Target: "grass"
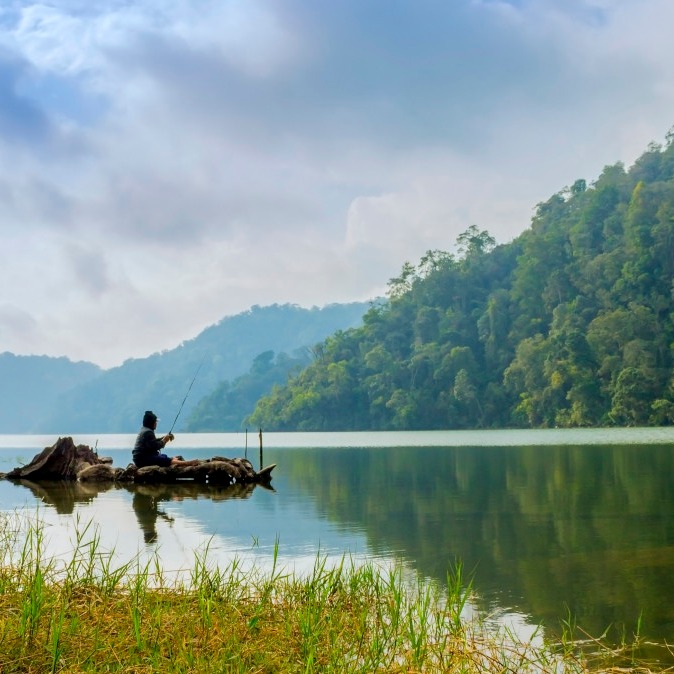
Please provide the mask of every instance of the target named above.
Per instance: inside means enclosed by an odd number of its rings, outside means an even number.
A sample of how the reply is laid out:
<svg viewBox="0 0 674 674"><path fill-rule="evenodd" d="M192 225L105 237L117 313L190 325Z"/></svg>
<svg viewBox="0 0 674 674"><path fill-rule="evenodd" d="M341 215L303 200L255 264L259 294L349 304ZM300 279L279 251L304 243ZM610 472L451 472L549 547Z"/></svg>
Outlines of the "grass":
<svg viewBox="0 0 674 674"><path fill-rule="evenodd" d="M561 643L545 643L541 637L526 643L510 632L492 628L486 620L466 618L472 591L459 563L450 571L443 587L410 579L401 567L382 568L374 563L356 564L346 556L335 568L318 556L311 572L300 577L279 568L276 547L272 571L244 570L236 560L223 569L209 563L208 550L196 555L191 574L181 581L165 579L156 560L113 566L111 553L102 553L96 533L91 526L78 524L74 549L66 561L46 557L43 527L34 523L25 532L10 516L0 517L0 671L4 673L97 672L301 673L446 672L469 674L484 672L636 672L659 671L633 661L634 643L611 649L597 640L576 641L571 634L571 619Z"/></svg>

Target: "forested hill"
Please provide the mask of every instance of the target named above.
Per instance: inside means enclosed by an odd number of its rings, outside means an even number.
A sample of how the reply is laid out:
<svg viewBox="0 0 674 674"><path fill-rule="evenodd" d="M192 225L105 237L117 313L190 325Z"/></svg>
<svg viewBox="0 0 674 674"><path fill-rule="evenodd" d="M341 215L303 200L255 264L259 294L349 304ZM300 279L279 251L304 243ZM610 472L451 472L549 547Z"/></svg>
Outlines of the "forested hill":
<svg viewBox="0 0 674 674"><path fill-rule="evenodd" d="M293 305L253 306L250 310L225 318L174 349L140 359L132 359L63 395L40 430L44 432L58 432L64 428L71 432L131 432L138 429L144 409L155 409L162 419L160 428L169 428L184 399L186 401L175 430L182 431L194 407L202 397L207 396L225 380L231 380L248 371L258 355L268 351L293 354L297 350L310 348L338 329L359 325L370 303L356 302L347 304L335 304L308 309ZM193 382L188 398L184 398Z"/></svg>
<svg viewBox="0 0 674 674"><path fill-rule="evenodd" d="M671 132L664 147L653 145L627 171L622 164L607 167L592 185L581 179L538 206L530 228L509 244L496 246L488 232L473 226L458 238L458 256L431 250L417 265L405 264L400 276L389 282L389 302L368 311L362 327L337 333L323 343L314 362L289 382L258 402L249 424L272 430L435 429L670 424L674 419L673 365L674 177L674 138Z"/></svg>
<svg viewBox="0 0 674 674"><path fill-rule="evenodd" d="M155 409L162 417L161 426L167 430L176 415L193 379L193 384L175 429L182 430L192 410L203 396L207 396L225 380L234 379L249 371L252 367L272 369L269 360L288 367L308 349L338 329L359 325L369 302L356 302L308 308L291 305L254 306L247 311L223 319L174 349L138 359L130 359L117 367L105 371L90 363L74 363L65 358L54 358L0 354L0 433L102 433L133 432L138 428L144 409ZM241 418L250 412L259 394L241 415L232 430L239 429Z"/></svg>

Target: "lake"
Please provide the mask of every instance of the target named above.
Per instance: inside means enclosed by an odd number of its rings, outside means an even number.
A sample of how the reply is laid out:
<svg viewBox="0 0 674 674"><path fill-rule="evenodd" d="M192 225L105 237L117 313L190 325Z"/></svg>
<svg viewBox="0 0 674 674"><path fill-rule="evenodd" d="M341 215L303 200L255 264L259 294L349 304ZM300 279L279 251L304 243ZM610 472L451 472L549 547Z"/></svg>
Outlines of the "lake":
<svg viewBox="0 0 674 674"><path fill-rule="evenodd" d="M234 561L270 568L276 546L281 565L300 573L313 567L318 554L333 562L347 553L358 559L397 560L426 579L443 582L449 569L458 559L473 578L477 597L475 608L526 632L539 624L554 633L569 611L583 629L598 637L610 626L617 637L624 628L629 637L642 615L641 635L659 641L672 639L674 626L674 429L640 429L397 433L263 434L263 464L276 463L271 487L219 488L187 484L171 486L101 486L70 484L17 485L0 480L0 510L43 522L50 553L67 556L79 532L90 522L100 536L100 545L121 561L155 557L168 575L190 568L196 555L205 553L222 566ZM246 455L259 469L260 449L257 434L179 434L170 450L187 458ZM57 436L0 436L0 471L8 471L55 442ZM134 435L72 436L76 443L88 444L120 466L128 464Z"/></svg>

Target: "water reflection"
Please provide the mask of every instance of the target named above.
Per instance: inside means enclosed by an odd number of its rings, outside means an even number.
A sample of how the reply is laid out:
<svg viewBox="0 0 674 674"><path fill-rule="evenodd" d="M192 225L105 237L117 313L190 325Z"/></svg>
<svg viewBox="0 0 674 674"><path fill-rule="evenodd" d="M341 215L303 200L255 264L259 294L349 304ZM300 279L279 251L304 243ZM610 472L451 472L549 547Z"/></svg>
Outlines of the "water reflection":
<svg viewBox="0 0 674 674"><path fill-rule="evenodd" d="M225 487L211 486L207 484L186 481L172 484L142 485L127 484L123 485L125 489L133 494L132 501L132 507L141 530L146 544L156 543L158 538L157 529L157 520L160 519L172 526L176 519L159 506L163 503L176 503L189 499L196 500L200 498L206 498L216 502L231 499L249 499L256 488L274 491L272 487L266 485L246 484L235 484Z"/></svg>
<svg viewBox="0 0 674 674"><path fill-rule="evenodd" d="M660 640L671 638L674 626L674 495L670 484L674 469L672 446L650 447L534 447L414 448L315 450L310 457L304 452L289 452L271 459L282 463L291 480L290 489L311 491L321 511L344 526L362 526L372 551L395 551L428 577L443 581L449 565L458 558L473 572L484 609L510 608L557 628L569 609L582 626L597 636L610 626L630 634L642 613L647 635Z"/></svg>
<svg viewBox="0 0 674 674"><path fill-rule="evenodd" d="M38 483L28 480L19 480L14 483L28 488L39 502L54 509L58 515L73 515L76 505L91 505L98 496L114 490L123 490L131 495L131 506L134 513L145 543L152 544L158 542L157 521L161 520L172 526L176 518L165 511L161 504L168 503L177 503L187 500L207 499L216 502L231 499L249 499L256 488L275 491L270 485L236 484L228 486L213 486L203 483L188 481L169 484L145 485L138 485L131 483L59 481L46 481Z"/></svg>
<svg viewBox="0 0 674 674"><path fill-rule="evenodd" d="M142 532L145 543L149 544L157 542L157 527L156 529L157 518L160 517L171 524L175 521L173 517L167 515L165 511L159 509L159 504L162 500L153 493L147 493L147 489L139 487L134 492L132 502L132 506ZM164 500L170 500L169 496Z"/></svg>
<svg viewBox="0 0 674 674"><path fill-rule="evenodd" d="M89 504L100 494L114 488L113 483L84 483L73 481L43 481L39 483L28 480L19 480L14 483L28 488L40 503L54 508L59 515L69 515L73 514L76 504Z"/></svg>
<svg viewBox="0 0 674 674"><path fill-rule="evenodd" d="M289 493L283 472L275 472L273 485L252 485L212 486L185 481L170 485L159 485L52 483L15 483L0 479L0 511L20 511L25 522L38 520L46 525L49 542L46 551L66 558L79 539L77 531L90 523L94 525L102 549L112 551L120 564L132 559L156 561L168 576L179 576L192 569L196 556L208 548L210 560L224 568L235 560L244 566L254 565L261 570L273 567L276 559L284 568L302 573L312 571L318 553L330 563L339 561L345 553L358 558L369 553L364 537L359 527L345 528L316 511L315 500L311 494ZM128 463L128 451L112 452L115 466ZM181 447L181 453L191 459L190 450ZM192 453L203 455L203 448Z"/></svg>
<svg viewBox="0 0 674 674"><path fill-rule="evenodd" d="M344 552L386 559L400 558L423 576L444 582L448 568L458 559L472 573L483 610L529 616L532 622L556 629L569 610L589 633L598 635L611 625L630 634L643 614L642 636L660 641L674 634L674 510L674 455L672 445L578 446L299 448L265 448L265 462L277 464L273 482L276 492L241 487L216 489L190 484L153 487L73 485L28 485L35 498L55 509L62 521L81 512L96 518L105 532L119 532L112 544L160 551L166 569L192 563L194 548L210 541L220 563L243 553L271 557L278 541L283 562L311 568L318 552L337 558ZM0 507L7 508L22 503L14 485L0 485ZM187 459L204 454L204 448L180 450ZM126 465L128 452L114 454L116 465Z"/></svg>

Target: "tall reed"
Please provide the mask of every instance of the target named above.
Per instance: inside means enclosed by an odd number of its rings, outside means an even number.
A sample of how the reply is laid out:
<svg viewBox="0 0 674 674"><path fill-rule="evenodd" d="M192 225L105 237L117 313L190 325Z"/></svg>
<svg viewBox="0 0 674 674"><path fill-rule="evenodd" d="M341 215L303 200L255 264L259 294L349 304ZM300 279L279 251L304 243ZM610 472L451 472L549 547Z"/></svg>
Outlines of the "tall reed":
<svg viewBox="0 0 674 674"><path fill-rule="evenodd" d="M44 528L39 522L28 528L20 545L10 516L0 521L0 671L4 674L50 672L254 672L340 673L401 672L453 672L471 674L486 672L549 673L607 671L619 665L635 672L645 670L632 660L627 645L622 654L595 644L593 656L583 652L570 638L564 643L525 642L514 633L491 628L486 622L466 616L473 597L460 564L453 566L443 586L418 579L401 565L380 565L371 560L361 564L346 555L335 565L319 554L308 574L289 573L280 565L279 542L274 547L271 572L245 567L237 560L222 569L210 562L208 549L196 554L191 572L185 577L168 581L155 558L143 563L138 559L116 566L113 552L100 550L100 539L91 524L78 523L71 556L65 560L46 557Z"/></svg>

